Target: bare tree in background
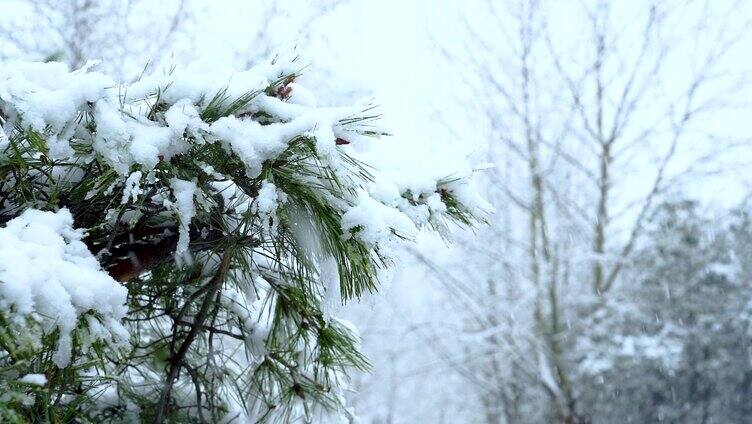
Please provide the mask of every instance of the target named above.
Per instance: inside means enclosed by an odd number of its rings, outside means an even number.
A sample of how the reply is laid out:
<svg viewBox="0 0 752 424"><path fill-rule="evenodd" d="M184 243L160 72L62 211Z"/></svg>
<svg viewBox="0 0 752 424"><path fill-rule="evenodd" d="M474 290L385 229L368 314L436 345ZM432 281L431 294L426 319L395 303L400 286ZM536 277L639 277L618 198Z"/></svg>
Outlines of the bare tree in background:
<svg viewBox="0 0 752 424"><path fill-rule="evenodd" d="M235 47L235 55L240 68L244 68L273 56L278 53L301 47L310 48L326 48L328 41L326 37L331 36L331 28L326 28L327 20L336 26L336 20L332 20L342 9L358 4L359 0L324 0L308 2L282 2L274 0L260 0L255 3L252 29L246 38L240 40ZM332 105L355 101L367 95L366 89L355 84L343 83L341 72L318 60L314 69L306 73L305 77L310 85L315 86L327 94ZM312 56L305 60L315 60Z"/></svg>
<svg viewBox="0 0 752 424"><path fill-rule="evenodd" d="M90 59L102 59L113 75L125 77L141 70L145 64L154 63L170 52L176 39L181 38L184 42L188 37L187 30L192 18L191 4L189 0L164 1L157 9L154 3L141 0L107 0L103 1L85 0L25 0L14 3L16 15L8 14L0 29L0 38L3 46L0 55L6 58L17 57L34 60L63 60L76 69Z"/></svg>
<svg viewBox="0 0 752 424"><path fill-rule="evenodd" d="M629 264L654 210L665 194L681 190L687 181L700 182L702 175L719 171L722 157L750 140L731 136L706 123L740 107L737 94L747 89L747 74L733 67L733 54L741 54L749 24L733 19L743 4L688 1L666 2L648 1L628 7L605 1L582 2L574 9L555 2L528 0L508 2L489 1L466 14L462 42L438 43L447 61L457 65L476 106L468 105L475 122L484 122L490 142L488 159L497 166L488 176L487 194L500 212L482 237L472 236L463 246L466 258L438 273L437 278L461 295L454 295L469 324L467 332L484 335L474 339L460 374L475 370L467 379L476 387L488 423L517 422L532 416L518 413L536 397L536 386L550 401L538 403L543 411L538 420L557 419L563 423L588 422L588 407L578 403L580 388L576 387L582 353L576 351L575 340L588 330L593 312L606 302Z"/></svg>
<svg viewBox="0 0 752 424"><path fill-rule="evenodd" d="M13 7L0 22L0 59L21 58L29 60L62 60L75 69L92 59L101 59L109 74L131 79L143 71L144 66L156 66L161 60L172 55L180 55L173 60L180 63L196 59L191 49L197 36L197 17L209 15L217 6L213 3L203 3L192 0L171 0L159 3L159 7L155 9L155 3L147 0L8 0ZM265 0L239 6L240 10L249 17L247 37L233 41L238 66L245 68L273 55L281 48L288 48L292 42L306 45L311 43L317 23L331 15L350 0L330 0L297 5Z"/></svg>
<svg viewBox="0 0 752 424"><path fill-rule="evenodd" d="M273 31L279 27L287 28L281 33L294 34L294 41L305 45L311 43L317 23L329 17L343 5L352 3L352 0L327 0L316 2L311 2L302 6L298 5L292 8L282 2L263 0L258 5L261 12L258 18L259 25L255 27L248 40L242 40L238 49L238 56L244 58L246 66L252 65L260 59L266 58L275 54L282 44L291 40L275 39L274 34L280 35L279 31ZM291 25L291 20L297 23Z"/></svg>

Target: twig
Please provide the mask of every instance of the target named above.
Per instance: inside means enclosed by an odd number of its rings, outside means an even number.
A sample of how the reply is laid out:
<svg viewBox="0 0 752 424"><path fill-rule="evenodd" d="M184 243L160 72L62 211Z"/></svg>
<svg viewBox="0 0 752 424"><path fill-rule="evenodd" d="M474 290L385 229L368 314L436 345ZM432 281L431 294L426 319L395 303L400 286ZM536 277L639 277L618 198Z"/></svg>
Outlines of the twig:
<svg viewBox="0 0 752 424"><path fill-rule="evenodd" d="M217 272L209 284L210 289L204 298L203 302L199 311L188 334L181 345L178 351L171 359L171 363L166 382L161 395L154 421L157 424L162 423L171 395L171 391L188 350L198 334L214 301L215 294L219 291L223 283L230 264L232 253L231 249L227 249L223 254L222 259Z"/></svg>

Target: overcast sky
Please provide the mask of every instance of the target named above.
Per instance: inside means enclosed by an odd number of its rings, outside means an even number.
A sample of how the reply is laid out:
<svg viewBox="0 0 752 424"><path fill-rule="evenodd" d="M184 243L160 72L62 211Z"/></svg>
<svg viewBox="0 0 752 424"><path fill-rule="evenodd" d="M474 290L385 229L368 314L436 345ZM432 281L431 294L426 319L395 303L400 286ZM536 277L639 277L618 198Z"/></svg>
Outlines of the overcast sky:
<svg viewBox="0 0 752 424"><path fill-rule="evenodd" d="M176 62L196 60L240 66L239 52L252 52L251 40L260 26L267 29L265 36L276 45L289 49L295 46L312 65L313 75L308 80L326 87L312 87L314 92L340 92L340 96L318 96L325 100L351 102L353 94L374 95L383 108L391 126L409 152L429 152L426 156L479 157L487 140L473 121L473 99L464 89L462 68L439 60L436 43L453 48L455 35L459 40L462 29L461 13L472 15L482 1L461 2L454 0L349 0L340 2L322 19L311 19L319 5L333 4L328 0L317 1L285 0L276 2L283 12L267 24L262 13L271 2L261 1L220 0L211 2L195 1L198 11L189 34L190 49L184 41L173 47ZM728 205L737 203L750 182L742 171L732 179L725 175L691 187L688 193ZM578 6L578 1L553 2L548 16L554 31L566 38L577 40L579 25L573 12ZM746 129L744 115L730 114L711 124L719 131L744 134ZM23 0L0 0L0 20L19 14ZM615 12L626 20L634 11L629 2L620 2ZM711 1L711 13L720 13L731 0ZM454 117L451 134L438 121L441 115ZM479 33L490 33L499 29L486 26L480 20L473 23ZM752 60L748 56L732 58L741 67L750 68ZM160 10L151 11L155 16L167 11L176 0L161 2ZM739 17L748 16L749 11L742 7L737 10ZM691 39L693 28L685 28L686 39ZM499 45L497 55L508 54ZM740 2L748 9L752 2Z"/></svg>
<svg viewBox="0 0 752 424"><path fill-rule="evenodd" d="M443 65L436 55L436 42L452 44L453 39L462 29L460 11L472 11L480 2L439 1L353 0L340 5L326 17L311 24L306 21L305 12L282 18L270 25L271 36L277 42L289 46L297 44L313 64L313 69L325 69L335 73L341 82L328 81L328 89L343 92L357 91L374 94L402 140L409 146L436 154L450 153L455 156L476 156L486 142L472 121L472 98L463 92L461 67ZM205 60L232 61L243 40L248 39L259 23L257 10L249 2L224 0L213 3L198 20L195 54ZM750 183L745 172L739 172L732 178L726 175L690 186L687 193L729 206L738 202ZM550 13L553 29L564 37L577 40L579 24L573 16L577 1L556 3ZM747 111L720 116L710 125L720 133L747 134L744 116ZM458 117L453 124L454 133L449 133L437 122L438 112ZM616 11L626 23L635 12L628 2L623 2ZM716 19L729 1L712 2L711 19ZM304 12L309 2L284 1L280 3ZM750 67L752 60L747 56L731 58L741 67ZM692 36L694 28L681 29L688 41ZM737 157L728 165L739 166ZM745 10L738 10L739 17L745 16ZM494 28L477 28L480 33ZM678 63L671 66L684 67L687 63ZM676 49L688 48L677 44ZM683 69L676 69L679 76Z"/></svg>

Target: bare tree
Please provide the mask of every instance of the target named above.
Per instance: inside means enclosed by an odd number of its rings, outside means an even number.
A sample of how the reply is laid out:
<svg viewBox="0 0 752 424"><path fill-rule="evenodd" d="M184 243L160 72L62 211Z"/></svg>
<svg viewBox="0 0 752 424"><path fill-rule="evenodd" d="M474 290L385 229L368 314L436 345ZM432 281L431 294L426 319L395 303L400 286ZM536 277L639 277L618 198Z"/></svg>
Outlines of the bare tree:
<svg viewBox="0 0 752 424"><path fill-rule="evenodd" d="M3 45L2 56L20 57L33 60L63 60L75 68L80 68L87 60L102 59L113 76L125 77L142 70L145 64L155 63L174 47L173 43L179 38L185 42L189 37L186 31L192 19L192 6L189 0L168 1L155 8L154 3L141 0L107 0L103 1L87 0L24 0L17 3L17 12L0 25L0 39Z"/></svg>
<svg viewBox="0 0 752 424"><path fill-rule="evenodd" d="M352 0L327 0L319 2L312 2L296 9L291 9L281 2L264 0L260 2L260 13L257 19L259 23L254 29L248 39L243 41L237 51L237 55L245 60L245 65L253 64L259 60L272 56L283 43L291 41L290 39L285 40L275 39L274 35L280 33L274 29L281 27L288 29L285 33L294 35L294 42L306 45L312 42L317 24L333 14L341 7L352 2ZM291 25L291 20L296 23Z"/></svg>
<svg viewBox="0 0 752 424"><path fill-rule="evenodd" d="M61 60L78 69L91 59L102 59L109 73L127 79L139 75L144 69L158 65L161 59L177 54L173 61L182 62L196 59L191 49L197 37L202 36L197 31L197 16L205 16L218 11L215 4L206 4L188 0L168 0L155 8L153 2L142 0L75 0L18 0L14 5L13 12L0 21L0 59L19 58L34 60ZM265 0L240 6L239 10L250 19L248 35L237 40L232 47L239 66L244 68L272 56L287 44L298 43L305 45L312 44L317 23L333 14L350 0L330 0L295 6L291 4Z"/></svg>
<svg viewBox="0 0 752 424"><path fill-rule="evenodd" d="M488 383L510 391L509 375L496 371L499 355L526 385L535 385L548 395L551 414L564 423L587 422L587 406L578 404L577 355L572 350L577 331L587 331L588 314L606 299L628 265L657 203L667 193L680 189L687 180L698 181L705 173L719 172L719 158L748 141L729 137L706 123L741 104L734 102L746 88L747 74L734 67L733 57L744 46L749 22L734 18L744 6L739 2L717 3L691 1L630 3L629 7L604 1L581 1L576 7L538 0L502 2L487 1L463 17L463 35L436 42L445 60L457 67L475 104L467 104L475 126L482 122L489 138L488 159L498 167L488 175L487 194L503 213L481 237L473 236L462 247L474 260L458 267L454 277L438 276L474 305L462 305L468 321L483 320L478 329L490 335L472 353L487 351L483 374L490 377L478 395L485 400ZM506 309L521 310L501 294L510 286L534 293L528 306L529 319L501 325L499 319ZM488 404L487 422L515 422L492 412L495 407L513 408L510 403L498 400ZM505 273L487 264L502 260L510 264ZM510 346L520 351L510 356ZM498 348L500 339L508 349ZM476 259L486 254L485 263Z"/></svg>

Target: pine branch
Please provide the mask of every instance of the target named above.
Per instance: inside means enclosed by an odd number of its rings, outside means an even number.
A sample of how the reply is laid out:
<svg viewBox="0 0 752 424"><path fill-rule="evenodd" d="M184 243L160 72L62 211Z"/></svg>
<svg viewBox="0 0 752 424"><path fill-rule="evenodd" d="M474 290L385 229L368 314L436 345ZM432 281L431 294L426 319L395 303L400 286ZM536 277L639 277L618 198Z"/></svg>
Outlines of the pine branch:
<svg viewBox="0 0 752 424"><path fill-rule="evenodd" d="M215 275L209 283L209 290L205 296L200 308L199 312L193 322L190 330L177 351L170 359L170 366L165 384L159 401L156 408L156 412L154 422L158 424L162 422L169 403L173 386L177 378L180 368L184 366L183 362L188 351L203 325L217 293L221 288L228 270L229 270L233 253L229 249L224 251L221 262Z"/></svg>

